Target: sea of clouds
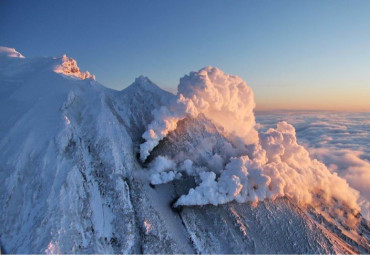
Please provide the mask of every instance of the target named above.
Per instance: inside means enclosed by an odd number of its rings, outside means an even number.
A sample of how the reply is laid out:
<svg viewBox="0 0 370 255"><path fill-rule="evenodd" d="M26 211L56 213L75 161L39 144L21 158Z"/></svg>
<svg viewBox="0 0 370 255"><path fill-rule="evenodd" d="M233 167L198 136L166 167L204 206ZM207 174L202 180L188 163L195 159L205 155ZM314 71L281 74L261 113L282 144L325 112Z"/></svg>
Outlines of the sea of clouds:
<svg viewBox="0 0 370 255"><path fill-rule="evenodd" d="M177 99L153 111L154 120L148 125L148 129L143 135L145 141L140 147L140 159L145 162L153 149L172 131L176 130L178 122L186 118L195 118L201 114L214 123L230 143L226 158L216 154L209 158L212 162L217 159L217 164L198 165L190 159L180 161L167 155L160 155L149 163L150 180L152 184L160 184L179 179L184 175L196 176L197 186L177 200L174 206L202 205L209 204L218 205L233 201L241 203L258 201L286 196L304 206L308 205L345 217L347 222L353 222L363 200L363 192L360 188L360 180L354 181L345 175L352 169L340 169L346 165L333 162L327 165L319 161L327 162L331 156L334 162L337 154L330 155L321 150L327 147L313 146L309 143L324 145L335 139L322 128L311 132L310 127L296 125L302 123L307 123L332 130L345 130L345 126L338 123L331 125L322 120L303 119L297 120L292 116L285 118L285 113L271 117L267 114L261 115L257 124L254 113L255 103L252 89L239 77L227 74L217 68L206 67L196 72L192 72L179 80ZM347 152L362 162L367 163L366 159L361 159L360 150ZM306 148L297 142L296 129L306 140L299 140ZM345 147L340 147L337 153L345 153ZM354 170L358 173L362 170Z"/></svg>

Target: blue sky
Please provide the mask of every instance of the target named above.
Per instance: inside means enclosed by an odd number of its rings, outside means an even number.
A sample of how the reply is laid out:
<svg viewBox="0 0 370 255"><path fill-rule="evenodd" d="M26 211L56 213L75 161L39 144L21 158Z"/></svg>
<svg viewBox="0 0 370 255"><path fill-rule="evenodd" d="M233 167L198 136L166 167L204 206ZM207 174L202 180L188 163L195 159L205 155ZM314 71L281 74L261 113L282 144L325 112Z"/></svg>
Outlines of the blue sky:
<svg viewBox="0 0 370 255"><path fill-rule="evenodd" d="M36 56L57 56L64 53L76 59L81 68L95 74L98 81L111 88L121 89L128 85L139 75L144 74L165 89L175 92L180 77L192 70L197 70L206 65L216 66L228 73L239 75L253 88L259 109L311 109L370 110L370 1L199 1L8 1L0 0L0 45L15 48L27 57Z"/></svg>

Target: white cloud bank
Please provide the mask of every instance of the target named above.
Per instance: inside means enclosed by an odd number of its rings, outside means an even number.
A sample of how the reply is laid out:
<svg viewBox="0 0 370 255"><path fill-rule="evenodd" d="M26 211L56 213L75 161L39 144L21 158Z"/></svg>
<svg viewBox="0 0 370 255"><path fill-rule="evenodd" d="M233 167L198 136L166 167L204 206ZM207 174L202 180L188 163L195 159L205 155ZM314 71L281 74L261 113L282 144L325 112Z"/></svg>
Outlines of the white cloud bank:
<svg viewBox="0 0 370 255"><path fill-rule="evenodd" d="M156 158L151 164L151 182L155 184L164 183L180 177L180 172L197 176L198 184L194 189L190 189L188 194L181 196L174 205L202 205L209 204L218 205L233 201L242 203L250 201L255 202L265 199L272 199L282 196L287 196L302 205L310 205L332 211L342 208L353 217L360 209L358 203L359 193L348 185L347 181L331 171L322 163L315 159L311 159L307 150L297 143L295 128L286 122L278 122L277 128L258 133L255 128L255 119L253 111L255 105L252 91L241 78L226 74L217 68L207 67L197 72L192 72L181 79L178 88L177 100L153 112L154 119L143 136L146 141L140 146L141 160L145 161L157 144L172 131L176 129L178 121L188 117L196 117L200 112L217 125L220 132L230 140L239 152L225 161L221 161L221 169L213 169L211 164L197 166L190 159L183 162L174 162L174 159L162 158Z"/></svg>

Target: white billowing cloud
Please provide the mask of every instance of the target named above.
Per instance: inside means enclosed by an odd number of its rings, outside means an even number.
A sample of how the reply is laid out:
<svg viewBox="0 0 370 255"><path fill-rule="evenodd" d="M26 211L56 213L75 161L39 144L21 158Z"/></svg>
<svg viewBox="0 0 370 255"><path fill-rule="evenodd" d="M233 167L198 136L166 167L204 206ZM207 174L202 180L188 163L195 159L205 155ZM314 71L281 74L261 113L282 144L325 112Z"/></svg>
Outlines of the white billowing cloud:
<svg viewBox="0 0 370 255"><path fill-rule="evenodd" d="M181 177L180 173L195 176L198 185L176 201L175 206L203 205L207 204L220 205L234 200L240 203L249 202L256 202L266 199L272 199L282 196L286 196L302 205L309 205L333 212L340 210L347 211L342 215L354 215L360 210L358 203L359 193L348 185L346 180L329 170L323 163L311 158L308 151L302 146L297 143L296 131L293 126L284 121L278 123L276 129L271 128L259 134L256 130L253 110L255 106L252 90L238 77L229 75L216 68L206 67L197 72L192 72L181 79L179 84L177 101L171 102L157 110L153 111L154 120L148 125L148 129L143 135L145 142L140 146L141 160L145 161L157 144L172 131L176 129L178 122L188 116L197 117L200 113L217 125L218 129L234 146L226 151L237 150L227 155L220 155L204 144L207 138L197 148L197 153L206 154L211 153L208 158L209 162L196 165L192 158L179 160L179 156L171 159L159 156L150 164L152 184L164 183ZM331 129L336 132L347 132L345 127ZM317 121L315 125L327 127L326 123Z"/></svg>
<svg viewBox="0 0 370 255"><path fill-rule="evenodd" d="M181 177L181 173L176 172L176 163L172 160L166 157L162 156L158 156L151 162L149 166L151 173L150 177L150 182L154 185L156 185L166 183L172 181Z"/></svg>
<svg viewBox="0 0 370 255"><path fill-rule="evenodd" d="M140 145L140 160L145 161L154 147L158 145L159 141L166 137L168 133L176 129L178 121L179 121L189 115L194 117L198 115L198 112L191 100L185 98L181 95L179 95L177 100L169 103L169 106L163 106L158 109L153 111L154 119L149 125L147 130L142 136L146 141Z"/></svg>
<svg viewBox="0 0 370 255"><path fill-rule="evenodd" d="M223 127L227 133L243 139L244 143L250 144L256 142L258 138L257 132L254 128L255 124L255 119L253 111L255 107L254 95L252 90L240 77L226 74L218 68L210 67L206 67L197 72L192 72L180 79L180 83L178 87L178 93L186 97L191 99L198 110L215 123Z"/></svg>
<svg viewBox="0 0 370 255"><path fill-rule="evenodd" d="M254 152L254 158L250 158L246 156L231 159L218 179L216 181L216 175L212 172L201 175L202 182L195 189L191 189L188 194L179 198L175 205L198 205L211 204L216 205L226 203L234 200L241 203L250 201L255 202L266 199L271 199L281 196L288 196L297 202L302 205L310 204L316 206L325 203L333 204L333 199L340 201L355 212L361 210L357 204L358 192L350 187L347 182L335 173L331 173L325 165L316 160L311 160L308 153L305 148L297 144L294 127L285 122L279 122L276 129L270 129L266 132L260 134L260 146L257 146Z"/></svg>
<svg viewBox="0 0 370 255"><path fill-rule="evenodd" d="M370 220L370 186L368 185L370 178L370 128L367 124L370 117L370 113L311 112L286 112L267 112L257 116L258 122L261 123L261 129L265 129L272 126L274 122L283 119L288 119L290 123L295 123L297 131L298 140L306 146L312 158L316 158L325 164L329 168L331 172L335 172L341 177L347 180L350 186L360 192L359 204L361 208L362 215Z"/></svg>
<svg viewBox="0 0 370 255"><path fill-rule="evenodd" d="M361 196L359 202L362 209L362 213L366 218L370 220L370 188L369 184L370 176L370 162L367 160L360 157L365 153L361 151L357 151L346 149L342 149L336 150L325 148L311 148L310 151L311 154L327 164L332 171L338 173L338 175L347 180L350 186L354 188L360 192Z"/></svg>
<svg viewBox="0 0 370 255"><path fill-rule="evenodd" d="M360 191L363 196L370 201L370 188L369 184L370 176L370 161L361 158L364 152L343 149L335 151L325 148L310 149L311 154L324 162L326 162L331 170L336 172L348 181L350 185Z"/></svg>
<svg viewBox="0 0 370 255"><path fill-rule="evenodd" d="M203 113L206 117L221 127L232 137L239 139L248 144L254 143L258 140L258 136L257 132L254 128L255 122L253 111L255 104L252 89L239 77L226 74L217 68L210 67L206 67L197 72L192 72L180 79L180 83L178 87L178 98L176 102L171 102L168 106L164 106L153 112L154 118L153 122L149 124L148 129L142 136L146 140L140 147L140 152L141 160L144 162L149 155L151 150L170 132L176 129L178 121L188 116L196 117L199 113Z"/></svg>
<svg viewBox="0 0 370 255"><path fill-rule="evenodd" d="M154 173L150 176L150 180L151 184L156 185L167 183L173 181L173 180L181 178L182 175L181 174L174 171L169 171L167 172Z"/></svg>
<svg viewBox="0 0 370 255"><path fill-rule="evenodd" d="M222 204L232 201L234 196L237 196L240 192L243 186L241 185L238 177L234 175L229 179L223 178L217 181L216 180L216 174L211 171L209 172L202 172L199 174L201 181L200 185L194 189L190 189L188 195L180 197L175 204L175 206L182 205L200 205L211 204L215 205Z"/></svg>
<svg viewBox="0 0 370 255"><path fill-rule="evenodd" d="M189 175L193 175L193 164L192 160L188 159L186 159L182 165L181 168L181 170L185 172Z"/></svg>
<svg viewBox="0 0 370 255"><path fill-rule="evenodd" d="M172 160L164 156L158 156L150 163L149 168L155 172L162 172L168 170L174 170L176 167L176 163Z"/></svg>

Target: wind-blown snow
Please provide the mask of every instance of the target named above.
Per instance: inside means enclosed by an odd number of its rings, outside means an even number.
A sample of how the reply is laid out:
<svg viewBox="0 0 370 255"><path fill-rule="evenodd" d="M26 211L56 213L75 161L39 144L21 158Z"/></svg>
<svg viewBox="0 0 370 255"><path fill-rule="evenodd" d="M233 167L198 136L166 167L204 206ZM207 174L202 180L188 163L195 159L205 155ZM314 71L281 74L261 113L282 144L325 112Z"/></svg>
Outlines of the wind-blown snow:
<svg viewBox="0 0 370 255"><path fill-rule="evenodd" d="M22 54L18 52L13 48L11 48L0 46L0 56L3 56L15 58L25 58Z"/></svg>
<svg viewBox="0 0 370 255"><path fill-rule="evenodd" d="M64 54L61 58L57 58L55 59L59 62L55 65L54 70L54 72L63 74L68 76L75 77L81 79L87 79L91 78L95 81L95 75L91 75L89 71L81 72L79 67L77 65L77 61L73 59L68 57Z"/></svg>

